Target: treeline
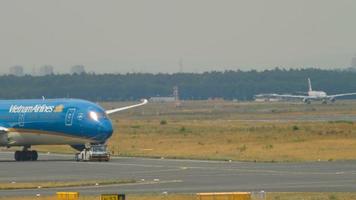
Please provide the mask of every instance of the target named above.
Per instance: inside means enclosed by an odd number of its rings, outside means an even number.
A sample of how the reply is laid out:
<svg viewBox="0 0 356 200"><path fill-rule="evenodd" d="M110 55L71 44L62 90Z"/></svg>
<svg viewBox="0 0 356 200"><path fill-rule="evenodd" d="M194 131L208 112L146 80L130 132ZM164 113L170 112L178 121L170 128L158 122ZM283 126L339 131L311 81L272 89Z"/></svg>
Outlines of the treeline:
<svg viewBox="0 0 356 200"><path fill-rule="evenodd" d="M142 73L116 74L108 74L52 75L39 77L25 76L21 77L9 76L0 76L0 99L35 98L40 98L44 96L47 98L81 98L96 101L129 100L137 100L141 98L146 98L154 96L172 96L172 87L179 86L179 95L181 99L200 99L217 98L247 100L251 100L255 94L264 93L280 93L303 92L307 92L307 78L310 77L315 90L323 90L330 94L349 92L356 92L356 73L352 73L348 71L327 70L315 69L294 69L286 70L277 68L273 70L260 71L235 71L195 73L156 74Z"/></svg>

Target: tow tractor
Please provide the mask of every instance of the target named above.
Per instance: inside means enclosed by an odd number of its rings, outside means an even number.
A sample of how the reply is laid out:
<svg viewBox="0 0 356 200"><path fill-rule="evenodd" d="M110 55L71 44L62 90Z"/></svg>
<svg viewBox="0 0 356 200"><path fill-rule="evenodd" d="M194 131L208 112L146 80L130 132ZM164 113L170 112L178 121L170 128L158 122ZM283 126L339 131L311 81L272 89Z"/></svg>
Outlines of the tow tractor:
<svg viewBox="0 0 356 200"><path fill-rule="evenodd" d="M76 154L75 156L75 160L78 161L109 161L110 159L110 154L108 150L107 152L107 145L92 145L88 148L84 148L81 152Z"/></svg>

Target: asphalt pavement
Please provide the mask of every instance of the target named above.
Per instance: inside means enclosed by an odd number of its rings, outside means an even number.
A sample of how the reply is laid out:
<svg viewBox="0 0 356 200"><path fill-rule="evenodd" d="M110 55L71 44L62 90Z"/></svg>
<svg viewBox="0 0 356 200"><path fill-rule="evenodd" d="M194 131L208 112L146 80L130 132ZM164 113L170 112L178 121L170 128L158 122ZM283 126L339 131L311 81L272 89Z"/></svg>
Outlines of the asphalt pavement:
<svg viewBox="0 0 356 200"><path fill-rule="evenodd" d="M0 152L0 182L9 182L15 184L19 182L54 181L110 180L136 180L136 183L120 185L104 185L81 187L42 189L0 190L0 196L13 196L18 195L22 196L39 194L44 195L52 195L59 191L78 191L82 194L125 193L160 193L164 192L175 193L216 192L229 191L242 191L291 192L351 192L356 191L356 161L315 162L297 163L266 163L244 162L214 161L186 160L135 158L117 157L108 162L74 162L74 156L57 154L39 154L39 161L31 162L13 162L13 152Z"/></svg>

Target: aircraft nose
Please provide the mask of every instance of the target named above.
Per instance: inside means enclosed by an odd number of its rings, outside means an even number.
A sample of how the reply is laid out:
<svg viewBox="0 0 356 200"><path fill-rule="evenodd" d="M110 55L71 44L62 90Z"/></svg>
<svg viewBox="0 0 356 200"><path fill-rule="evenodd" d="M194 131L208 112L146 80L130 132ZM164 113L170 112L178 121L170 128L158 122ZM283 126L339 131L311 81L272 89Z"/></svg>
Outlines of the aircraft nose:
<svg viewBox="0 0 356 200"><path fill-rule="evenodd" d="M112 135L113 131L112 123L109 121L104 121L106 122L102 123L101 128L101 132L106 135L106 138L108 138Z"/></svg>

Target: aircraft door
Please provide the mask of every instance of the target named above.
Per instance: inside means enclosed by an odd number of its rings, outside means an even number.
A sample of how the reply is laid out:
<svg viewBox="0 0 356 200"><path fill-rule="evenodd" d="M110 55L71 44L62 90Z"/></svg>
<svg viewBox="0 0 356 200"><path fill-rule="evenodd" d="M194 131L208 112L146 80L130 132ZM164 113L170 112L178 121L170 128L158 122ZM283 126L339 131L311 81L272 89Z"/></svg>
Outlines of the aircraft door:
<svg viewBox="0 0 356 200"><path fill-rule="evenodd" d="M19 115L18 122L20 127L23 127L24 126L25 114L26 113L19 113Z"/></svg>
<svg viewBox="0 0 356 200"><path fill-rule="evenodd" d="M67 111L65 118L65 125L68 126L72 126L73 122L74 115L76 110L75 108L69 108Z"/></svg>

